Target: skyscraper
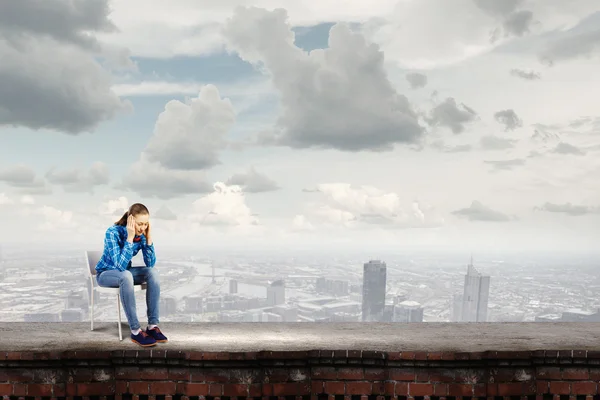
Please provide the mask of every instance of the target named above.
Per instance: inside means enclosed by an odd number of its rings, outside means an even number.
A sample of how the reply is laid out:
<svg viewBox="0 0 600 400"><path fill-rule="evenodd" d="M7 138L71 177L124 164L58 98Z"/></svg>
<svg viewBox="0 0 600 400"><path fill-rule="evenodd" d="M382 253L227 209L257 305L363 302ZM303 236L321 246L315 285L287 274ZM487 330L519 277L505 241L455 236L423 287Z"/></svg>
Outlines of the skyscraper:
<svg viewBox="0 0 600 400"><path fill-rule="evenodd" d="M467 322L486 322L488 305L490 280L490 276L485 276L478 272L473 265L473 260L471 256L471 261L468 267L467 274L465 275L463 296L462 297L462 306L459 315L456 315L458 321Z"/></svg>
<svg viewBox="0 0 600 400"><path fill-rule="evenodd" d="M363 275L362 317L362 322L377 322L382 321L385 306L386 284L386 278L387 268L384 262L377 260L372 260L364 264Z"/></svg>

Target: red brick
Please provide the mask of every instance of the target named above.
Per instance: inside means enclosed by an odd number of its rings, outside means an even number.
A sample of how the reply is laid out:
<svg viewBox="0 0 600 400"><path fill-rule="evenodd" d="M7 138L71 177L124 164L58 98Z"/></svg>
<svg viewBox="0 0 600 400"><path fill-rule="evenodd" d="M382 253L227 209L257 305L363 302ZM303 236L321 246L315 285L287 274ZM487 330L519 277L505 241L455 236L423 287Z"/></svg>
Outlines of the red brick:
<svg viewBox="0 0 600 400"><path fill-rule="evenodd" d="M29 384L28 387L27 392L28 396L51 396L52 394L52 385L50 384Z"/></svg>
<svg viewBox="0 0 600 400"><path fill-rule="evenodd" d="M182 384L178 384L177 389L178 387L178 392L190 396L204 396L208 395L209 391L209 384L203 383L184 383Z"/></svg>
<svg viewBox="0 0 600 400"><path fill-rule="evenodd" d="M391 380L402 381L415 381L416 379L415 368L390 368L389 371L389 378L387 378Z"/></svg>
<svg viewBox="0 0 600 400"><path fill-rule="evenodd" d="M473 396L476 397L485 397L487 393L487 384L483 383L473 384Z"/></svg>
<svg viewBox="0 0 600 400"><path fill-rule="evenodd" d="M248 385L248 397L259 397L263 394L262 389L262 384L260 383L252 383Z"/></svg>
<svg viewBox="0 0 600 400"><path fill-rule="evenodd" d="M432 361L435 360L442 360L442 353L440 352L429 352L427 357L429 358L427 359Z"/></svg>
<svg viewBox="0 0 600 400"><path fill-rule="evenodd" d="M345 382L343 381L329 381L324 383L324 393L325 393L329 395L344 394L345 392Z"/></svg>
<svg viewBox="0 0 600 400"><path fill-rule="evenodd" d="M433 395L436 396L447 396L448 394L448 384L444 383L436 383L434 384L434 388Z"/></svg>
<svg viewBox="0 0 600 400"><path fill-rule="evenodd" d="M498 395L501 396L521 396L523 393L523 384L521 383L498 383Z"/></svg>
<svg viewBox="0 0 600 400"><path fill-rule="evenodd" d="M131 381L133 382L129 382L129 393L138 394L150 394L149 387L149 382L141 381Z"/></svg>
<svg viewBox="0 0 600 400"><path fill-rule="evenodd" d="M187 368L169 368L168 373L168 380L183 381L189 381L191 376L190 370Z"/></svg>
<svg viewBox="0 0 600 400"><path fill-rule="evenodd" d="M273 396L280 396L297 395L310 394L308 393L300 393L302 390L302 385L296 382L290 382L286 383L273 383Z"/></svg>
<svg viewBox="0 0 600 400"><path fill-rule="evenodd" d="M67 383L65 386L65 395L68 396L76 396L77 394L77 384L71 383Z"/></svg>
<svg viewBox="0 0 600 400"><path fill-rule="evenodd" d="M376 381L385 380L386 378L386 370L382 368L365 368L364 373L364 379L367 380L372 381ZM363 379L362 377L358 377L357 380L359 380Z"/></svg>
<svg viewBox="0 0 600 400"><path fill-rule="evenodd" d="M568 367L563 369L562 375L562 379L565 380L573 380L584 381L589 379L589 372L588 368L570 368Z"/></svg>
<svg viewBox="0 0 600 400"><path fill-rule="evenodd" d="M25 384L13 384L12 393L13 395L18 396L23 396L27 395L27 385Z"/></svg>
<svg viewBox="0 0 600 400"><path fill-rule="evenodd" d="M6 382L18 383L25 382L29 382L34 381L34 370L28 370L19 368L11 369L7 369L3 371L3 375Z"/></svg>
<svg viewBox="0 0 600 400"><path fill-rule="evenodd" d="M9 383L0 383L0 393L4 394L8 394L8 395L12 394L12 387L13 385Z"/></svg>
<svg viewBox="0 0 600 400"><path fill-rule="evenodd" d="M488 399L492 397L498 396L498 384L494 383L487 383L487 393Z"/></svg>
<svg viewBox="0 0 600 400"><path fill-rule="evenodd" d="M404 360L414 360L415 358L415 352L412 352L408 351L406 352L402 352L400 356L401 359Z"/></svg>
<svg viewBox="0 0 600 400"><path fill-rule="evenodd" d="M570 383L568 382L562 382L558 381L560 382L550 382L550 393L552 393L558 395L566 395L570 394Z"/></svg>
<svg viewBox="0 0 600 400"><path fill-rule="evenodd" d="M312 371L312 377L319 379L323 379L330 380L337 379L338 373L337 369L333 367L315 367ZM346 368L343 369L346 370Z"/></svg>
<svg viewBox="0 0 600 400"><path fill-rule="evenodd" d="M536 377L537 379L556 380L560 380L562 376L561 369L558 367L539 367L537 370Z"/></svg>
<svg viewBox="0 0 600 400"><path fill-rule="evenodd" d="M318 394L323 393L324 387L324 381L318 380L311 380L311 393L316 394ZM264 393L262 394L266 394L268 393ZM271 395L270 393L267 395Z"/></svg>
<svg viewBox="0 0 600 400"><path fill-rule="evenodd" d="M360 394L368 395L372 393L372 386L371 382L346 382L346 386L345 390L346 394L352 395L353 394L362 395Z"/></svg>
<svg viewBox="0 0 600 400"><path fill-rule="evenodd" d="M190 360L202 360L204 355L204 352L198 351L190 351L192 352L187 352L185 355L185 359ZM166 356L168 357L170 353L171 352L167 352Z"/></svg>
<svg viewBox="0 0 600 400"><path fill-rule="evenodd" d="M337 371L337 377L332 370L327 371L325 377L319 376L320 378L327 379L352 380L360 380L365 379L365 375L366 371L359 367L346 367L342 368Z"/></svg>
<svg viewBox="0 0 600 400"><path fill-rule="evenodd" d="M448 384L448 395L451 396L472 396L473 394L473 385L471 384L466 384L450 383L452 384Z"/></svg>
<svg viewBox="0 0 600 400"><path fill-rule="evenodd" d="M595 381L600 381L600 369L594 368L589 370L590 380Z"/></svg>
<svg viewBox="0 0 600 400"><path fill-rule="evenodd" d="M115 385L116 393L128 393L128 382L126 381L116 381L116 387Z"/></svg>
<svg viewBox="0 0 600 400"><path fill-rule="evenodd" d="M425 383L412 383L412 381L409 385L409 395L413 397L416 396L429 396L433 395L434 391L434 386L433 384Z"/></svg>
<svg viewBox="0 0 600 400"><path fill-rule="evenodd" d="M384 394L389 396L393 396L395 393L395 384L397 383L388 381L386 382L384 382Z"/></svg>
<svg viewBox="0 0 600 400"><path fill-rule="evenodd" d="M429 372L428 380L433 383L438 382L444 382L448 383L455 382L456 378L456 371L451 369L430 369Z"/></svg>
<svg viewBox="0 0 600 400"><path fill-rule="evenodd" d="M395 361L403 359L402 358L402 352L388 352L387 355L387 359Z"/></svg>
<svg viewBox="0 0 600 400"><path fill-rule="evenodd" d="M218 383L227 383L231 381L230 376L230 371L226 369L218 369L216 368L205 371L199 372L191 372L191 381L197 382Z"/></svg>
<svg viewBox="0 0 600 400"><path fill-rule="evenodd" d="M576 395L596 395L597 393L597 383L595 382L591 382L588 381L584 382L573 382L572 385L571 394Z"/></svg>
<svg viewBox="0 0 600 400"><path fill-rule="evenodd" d="M536 385L537 393L544 394L549 393L549 382L547 381L536 381Z"/></svg>
<svg viewBox="0 0 600 400"><path fill-rule="evenodd" d="M414 357L415 360L420 360L422 361L427 360L428 354L427 352L415 352Z"/></svg>
<svg viewBox="0 0 600 400"><path fill-rule="evenodd" d="M118 367L116 370L116 379L120 379L129 381L132 380L136 380L141 379L142 372L141 372L139 367L128 366L126 367Z"/></svg>
<svg viewBox="0 0 600 400"><path fill-rule="evenodd" d="M231 383L229 384L225 384L223 387L223 395L226 396L233 396L246 397L248 394L248 385L246 384L241 384Z"/></svg>
<svg viewBox="0 0 600 400"><path fill-rule="evenodd" d="M165 380L169 379L169 375L168 370L167 368L154 368L150 369L143 369L141 372L141 379L144 380Z"/></svg>
<svg viewBox="0 0 600 400"><path fill-rule="evenodd" d="M222 396L223 388L223 384L217 383L210 383L209 386L208 395L213 396Z"/></svg>
<svg viewBox="0 0 600 400"><path fill-rule="evenodd" d="M96 395L100 396L107 395L111 395L115 394L115 388L114 384L111 384L103 382L96 382L92 383L81 383L77 384L77 395L84 396Z"/></svg>
<svg viewBox="0 0 600 400"><path fill-rule="evenodd" d="M150 393L153 394L163 395L168 394L176 394L176 382L170 381L163 381L161 382L150 382Z"/></svg>

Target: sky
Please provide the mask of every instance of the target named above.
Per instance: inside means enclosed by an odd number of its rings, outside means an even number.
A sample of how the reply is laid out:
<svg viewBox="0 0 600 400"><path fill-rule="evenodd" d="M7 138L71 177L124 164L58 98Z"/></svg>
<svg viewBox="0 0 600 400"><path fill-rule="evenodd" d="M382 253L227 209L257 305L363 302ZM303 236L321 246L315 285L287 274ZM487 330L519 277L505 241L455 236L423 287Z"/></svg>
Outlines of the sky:
<svg viewBox="0 0 600 400"><path fill-rule="evenodd" d="M451 249L469 254L485 251L595 251L600 235L600 4L595 0L379 0L375 2L319 0L192 1L132 0L24 0L0 3L0 199L0 243L32 243L100 249L105 231L135 201L148 206L156 247L300 249L366 250Z"/></svg>

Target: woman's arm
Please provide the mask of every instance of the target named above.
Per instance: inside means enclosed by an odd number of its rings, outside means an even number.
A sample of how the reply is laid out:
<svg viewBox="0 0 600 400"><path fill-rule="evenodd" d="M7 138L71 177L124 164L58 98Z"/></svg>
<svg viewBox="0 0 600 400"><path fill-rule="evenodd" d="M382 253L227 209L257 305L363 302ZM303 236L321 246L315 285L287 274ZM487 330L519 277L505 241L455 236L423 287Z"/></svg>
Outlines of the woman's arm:
<svg viewBox="0 0 600 400"><path fill-rule="evenodd" d="M148 245L146 241L142 240L142 245L141 247L144 261L147 267L151 268L155 266L156 261L156 257L154 249L154 245L153 243L149 245Z"/></svg>
<svg viewBox="0 0 600 400"><path fill-rule="evenodd" d="M108 230L105 235L104 244L105 248L107 249L116 268L120 271L125 271L129 262L131 261L133 252L133 244L129 241L125 241L123 248L120 247L119 242L119 235L117 231L113 230Z"/></svg>

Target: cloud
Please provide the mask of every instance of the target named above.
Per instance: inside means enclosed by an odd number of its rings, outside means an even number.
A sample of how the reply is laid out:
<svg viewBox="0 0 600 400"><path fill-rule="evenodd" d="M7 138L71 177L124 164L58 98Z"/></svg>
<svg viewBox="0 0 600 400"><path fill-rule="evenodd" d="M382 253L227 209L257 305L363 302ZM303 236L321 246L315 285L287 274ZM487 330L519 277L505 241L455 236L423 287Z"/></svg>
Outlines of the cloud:
<svg viewBox="0 0 600 400"><path fill-rule="evenodd" d="M15 202L4 193L0 193L0 206L5 205L11 205Z"/></svg>
<svg viewBox="0 0 600 400"><path fill-rule="evenodd" d="M254 193L274 191L280 189L277 183L265 175L257 172L252 166L247 172L235 174L224 183L228 186L236 185L242 187L243 191L249 193Z"/></svg>
<svg viewBox="0 0 600 400"><path fill-rule="evenodd" d="M22 164L19 164L0 170L0 180L12 187L17 188L21 194L27 194L31 195L36 194L40 195L51 194L53 190L47 184L44 179L36 177L35 171L29 166Z"/></svg>
<svg viewBox="0 0 600 400"><path fill-rule="evenodd" d="M0 7L0 80L3 84L0 90L0 126L21 126L33 129L50 129L72 134L93 130L100 122L113 118L117 113L131 108L130 103L121 101L111 90L112 79L108 71L101 66L97 58L106 57L92 34L114 28L108 17L109 9L106 0L76 1L58 0L51 2L36 0L2 2Z"/></svg>
<svg viewBox="0 0 600 400"><path fill-rule="evenodd" d="M313 222L317 220L325 224L352 227L363 227L367 225L377 225L382 227L402 229L411 228L429 228L441 226L444 221L432 207L423 205L415 201L408 207L403 207L398 194L391 192L386 192L371 186L355 186L344 183L332 183L330 184L318 184L317 188L324 198L324 202L311 204L310 208Z"/></svg>
<svg viewBox="0 0 600 400"><path fill-rule="evenodd" d="M409 73L406 75L406 79L409 83L411 88L414 89L422 88L426 86L427 82L427 76L423 74L419 73Z"/></svg>
<svg viewBox="0 0 600 400"><path fill-rule="evenodd" d="M495 170L512 170L514 167L521 166L525 165L525 160L523 159L511 159L509 160L486 161L484 161L484 162L493 166Z"/></svg>
<svg viewBox="0 0 600 400"><path fill-rule="evenodd" d="M205 173L204 171L171 170L160 165L149 161L143 152L139 160L134 163L120 183L114 186L114 189L121 190L130 190L134 191L143 197L153 197L165 200L171 199L185 195L207 193L212 190L211 186L206 182Z"/></svg>
<svg viewBox="0 0 600 400"><path fill-rule="evenodd" d="M165 220L171 220L169 221L177 220L177 217L175 213L169 208L165 205L164 204L153 214L155 218Z"/></svg>
<svg viewBox="0 0 600 400"><path fill-rule="evenodd" d="M451 129L454 134L462 133L465 129L465 124L474 121L477 115L475 111L463 104L459 107L454 98L447 98L445 101L434 107L426 121L432 126L443 126Z"/></svg>
<svg viewBox="0 0 600 400"><path fill-rule="evenodd" d="M52 167L45 175L45 178L52 184L62 185L63 189L67 192L73 193L78 192L88 192L94 194L93 190L95 186L109 184L109 171L107 165L102 162L95 162L86 173L80 168L74 168L62 170L57 170L56 167Z"/></svg>
<svg viewBox="0 0 600 400"><path fill-rule="evenodd" d="M159 116L156 122L153 135L144 151L149 161L158 163L162 166L170 169L199 170L210 168L220 163L217 152L226 146L225 137L235 122L235 113L231 102L227 99L221 99L218 89L213 85L207 85L202 87L197 98L191 99L186 104L176 100L172 100L167 103L164 110Z"/></svg>
<svg viewBox="0 0 600 400"><path fill-rule="evenodd" d="M548 65L552 65L558 61L564 61L584 57L589 57L597 54L600 49L600 11L598 11L596 2L596 12L583 19L574 27L564 32L557 33L551 37L547 43L545 49L541 52L540 57L541 61Z"/></svg>
<svg viewBox="0 0 600 400"><path fill-rule="evenodd" d="M35 200L32 196L28 195L23 195L20 200L21 204L31 205L35 204Z"/></svg>
<svg viewBox="0 0 600 400"><path fill-rule="evenodd" d="M568 155L586 155L584 154L586 153L577 147L568 143L563 142L559 142L561 143L558 143L553 151L554 153Z"/></svg>
<svg viewBox="0 0 600 400"><path fill-rule="evenodd" d="M296 148L333 148L344 151L378 151L391 150L397 143L415 143L422 137L423 129L418 122L418 118L405 96L397 93L387 76L384 66L384 56L376 44L369 44L361 34L353 33L346 24L336 24L330 30L329 49L317 49L307 53L294 45L294 35L287 21L287 12L281 8L271 11L252 7L246 8L238 7L223 29L229 49L237 52L241 58L257 66L263 66L271 74L274 85L281 94L281 114L273 131L258 138L263 144L281 145Z"/></svg>
<svg viewBox="0 0 600 400"><path fill-rule="evenodd" d="M295 232L304 231L309 231L311 232L315 230L315 228L313 224L303 215L297 215L293 218L292 223L292 231L297 231Z"/></svg>
<svg viewBox="0 0 600 400"><path fill-rule="evenodd" d="M123 196L118 197L120 198L114 199L105 199L98 208L99 214L104 215L116 216L121 217L128 209L130 205L127 198Z"/></svg>
<svg viewBox="0 0 600 400"><path fill-rule="evenodd" d="M500 138L492 135L489 135L481 137L480 142L481 148L485 150L503 150L507 149L514 148L517 142L518 141L504 138Z"/></svg>
<svg viewBox="0 0 600 400"><path fill-rule="evenodd" d="M211 193L193 202L193 212L188 215L188 219L192 222L201 225L232 226L246 226L259 225L259 221L246 204L242 189L238 186L228 186L222 182L218 182L213 185L214 191Z"/></svg>
<svg viewBox="0 0 600 400"><path fill-rule="evenodd" d="M527 80L537 80L541 78L540 74L536 72L532 71L527 71L519 69L511 69L510 71L510 75L521 78Z"/></svg>
<svg viewBox="0 0 600 400"><path fill-rule="evenodd" d="M500 212L491 209L485 206L478 201L473 201L471 205L467 208L460 209L452 212L452 213L460 218L468 219L470 221L479 221L502 222L510 221L511 217Z"/></svg>
<svg viewBox="0 0 600 400"><path fill-rule="evenodd" d="M547 202L543 206L539 207L535 207L534 210L544 211L548 212L557 213L562 213L571 216L583 216L581 215L600 213L600 207L594 207L579 205L572 205L571 203L561 204L555 204Z"/></svg>
<svg viewBox="0 0 600 400"><path fill-rule="evenodd" d="M473 0L478 7L489 15L496 18L501 21L501 28L498 27L492 31L491 38L492 42L496 41L503 31L505 37L514 36L520 37L529 32L529 28L533 20L533 13L528 10L516 10L523 2L523 0L504 0L500 1L494 0Z"/></svg>
<svg viewBox="0 0 600 400"><path fill-rule="evenodd" d="M467 144L451 146L447 146L443 141L438 140L431 143L430 147L442 151L446 153L452 153L467 152L472 150L473 148L471 145Z"/></svg>
<svg viewBox="0 0 600 400"><path fill-rule="evenodd" d="M502 110L495 113L494 117L497 122L505 126L505 131L514 130L518 128L523 126L523 122L517 115L514 110L510 109Z"/></svg>

